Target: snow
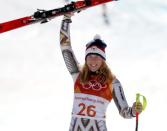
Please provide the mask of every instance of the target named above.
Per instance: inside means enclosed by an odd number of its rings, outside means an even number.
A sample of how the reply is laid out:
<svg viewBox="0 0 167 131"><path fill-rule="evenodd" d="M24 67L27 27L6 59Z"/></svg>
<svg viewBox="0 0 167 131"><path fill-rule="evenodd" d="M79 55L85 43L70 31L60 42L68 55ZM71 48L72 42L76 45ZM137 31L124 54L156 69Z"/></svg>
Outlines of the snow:
<svg viewBox="0 0 167 131"><path fill-rule="evenodd" d="M72 17L71 34L72 45L77 58L82 65L84 62L85 45L93 38L95 34L100 34L108 46L106 51L107 57L107 62L110 66L112 71L119 79L123 86L129 105L132 105L135 100L135 94L139 92L147 97L148 105L146 109L139 117L139 130L144 131L149 131L166 130L165 119L167 107L165 100L167 82L165 77L167 73L167 46L166 42L167 26L167 1L161 0L129 0L113 2L107 4L109 19L112 25L106 26L101 16L102 6L95 7L81 12ZM0 34L0 131L66 131L69 129L73 98L73 81L65 66L59 45L59 35L60 25L62 17L59 17L45 24L37 24ZM27 1L17 0L1 0L0 9L0 23L21 17L32 15L37 8L42 9L53 9L64 5L63 1L31 0ZM124 130L133 131L135 128L135 119L125 120L119 114L114 103L112 101L107 111L107 126L109 131Z"/></svg>

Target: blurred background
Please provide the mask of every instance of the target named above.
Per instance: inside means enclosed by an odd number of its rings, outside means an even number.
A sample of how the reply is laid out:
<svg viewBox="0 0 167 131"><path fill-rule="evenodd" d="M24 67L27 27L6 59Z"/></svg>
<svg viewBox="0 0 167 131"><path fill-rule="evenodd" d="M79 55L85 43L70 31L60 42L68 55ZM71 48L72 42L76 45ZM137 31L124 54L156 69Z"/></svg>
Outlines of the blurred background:
<svg viewBox="0 0 167 131"><path fill-rule="evenodd" d="M135 100L135 94L138 92L146 96L148 103L146 110L139 116L139 131L148 131L167 130L165 119L167 115L166 111L167 109L166 100L167 82L166 78L167 70L167 40L166 36L167 32L167 1L161 0L119 0L121 1L111 2L104 5L91 8L76 14L72 17L71 32L71 42L76 56L81 65L84 64L85 45L97 34L100 34L102 38L108 45L106 50L107 62L113 72L121 82L124 89L125 95L130 106ZM59 46L59 35L62 15L45 24L36 24L28 26L8 32L0 34L0 131L68 131L70 123L73 100L73 82L71 77L66 68ZM35 1L31 0L27 1L19 0L0 0L0 23L26 16L32 15L38 9L44 9L48 10L64 6L68 2L64 0L37 0ZM135 119L126 120L121 117L113 101L112 101L107 110L107 123L108 131L120 131L124 130L131 131L135 131Z"/></svg>

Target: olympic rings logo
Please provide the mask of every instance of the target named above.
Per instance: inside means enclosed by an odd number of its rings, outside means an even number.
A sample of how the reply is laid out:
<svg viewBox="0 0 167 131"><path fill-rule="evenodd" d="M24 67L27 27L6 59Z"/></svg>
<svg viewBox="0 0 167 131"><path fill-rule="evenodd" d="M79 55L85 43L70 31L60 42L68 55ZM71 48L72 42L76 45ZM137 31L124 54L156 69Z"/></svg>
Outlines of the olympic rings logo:
<svg viewBox="0 0 167 131"><path fill-rule="evenodd" d="M92 80L90 81L86 84L83 85L83 88L86 89L92 89L97 91L101 91L100 90L107 87L106 85L103 85L95 80Z"/></svg>

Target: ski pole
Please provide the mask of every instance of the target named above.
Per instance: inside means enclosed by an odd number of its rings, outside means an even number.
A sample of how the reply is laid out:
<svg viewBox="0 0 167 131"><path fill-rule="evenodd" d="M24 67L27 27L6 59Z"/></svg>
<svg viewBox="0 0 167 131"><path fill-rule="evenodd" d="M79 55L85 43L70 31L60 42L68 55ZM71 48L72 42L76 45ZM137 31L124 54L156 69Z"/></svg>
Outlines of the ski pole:
<svg viewBox="0 0 167 131"><path fill-rule="evenodd" d="M146 97L138 93L136 95L136 103L139 103L140 101L141 96L143 100L142 103L142 111L144 111L147 105L147 102ZM138 111L137 113L136 111L136 127L135 131L138 131L139 115Z"/></svg>

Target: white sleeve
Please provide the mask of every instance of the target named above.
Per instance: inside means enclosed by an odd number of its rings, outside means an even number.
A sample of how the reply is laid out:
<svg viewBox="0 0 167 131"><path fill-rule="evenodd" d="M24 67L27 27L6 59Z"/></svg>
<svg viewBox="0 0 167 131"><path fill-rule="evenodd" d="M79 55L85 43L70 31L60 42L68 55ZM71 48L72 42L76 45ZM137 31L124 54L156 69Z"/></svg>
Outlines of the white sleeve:
<svg viewBox="0 0 167 131"><path fill-rule="evenodd" d="M72 76L74 81L75 81L79 73L79 63L77 61L71 46L70 33L70 25L71 21L70 17L64 16L64 17L61 24L60 35L60 45L62 53L66 66L68 70Z"/></svg>
<svg viewBox="0 0 167 131"><path fill-rule="evenodd" d="M112 83L113 91L113 98L116 105L121 116L125 118L130 118L134 117L132 113L132 108L130 107L129 106L126 100L122 86L119 80L115 78Z"/></svg>

